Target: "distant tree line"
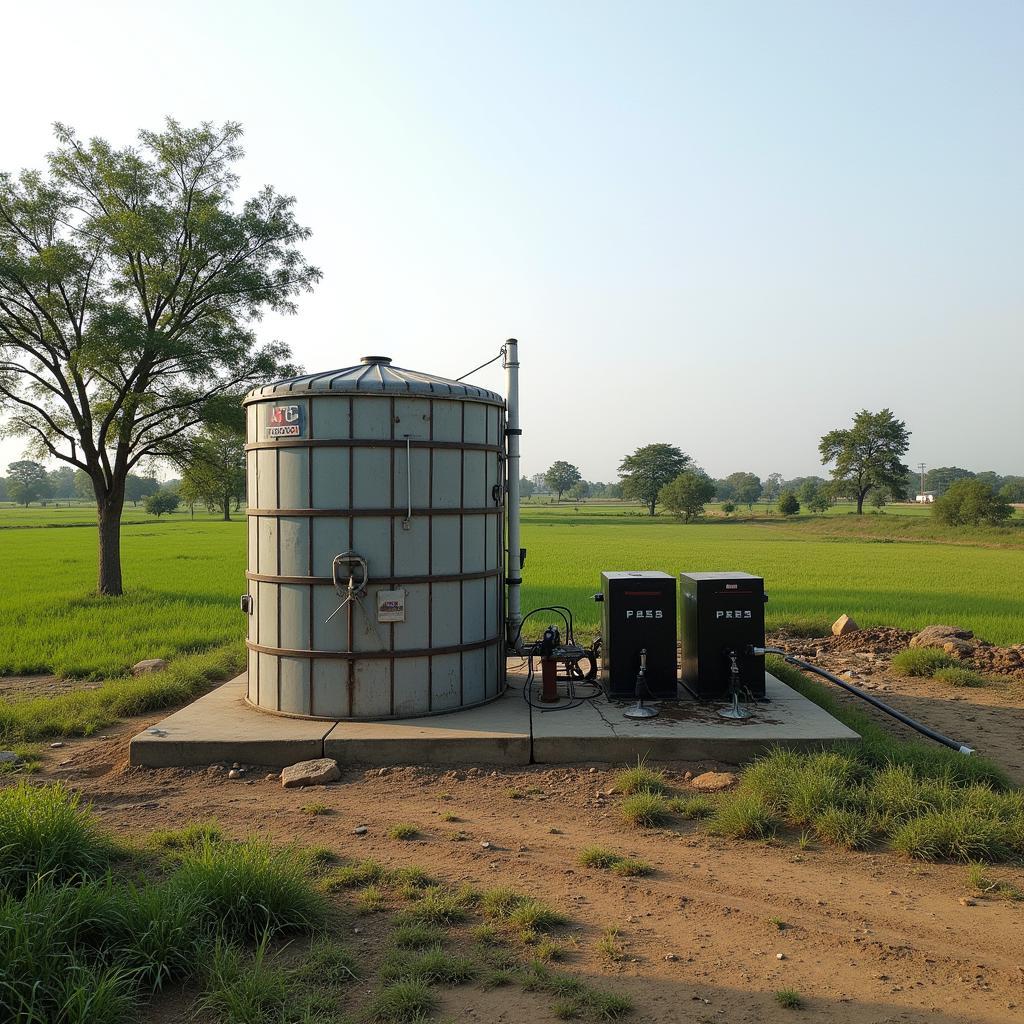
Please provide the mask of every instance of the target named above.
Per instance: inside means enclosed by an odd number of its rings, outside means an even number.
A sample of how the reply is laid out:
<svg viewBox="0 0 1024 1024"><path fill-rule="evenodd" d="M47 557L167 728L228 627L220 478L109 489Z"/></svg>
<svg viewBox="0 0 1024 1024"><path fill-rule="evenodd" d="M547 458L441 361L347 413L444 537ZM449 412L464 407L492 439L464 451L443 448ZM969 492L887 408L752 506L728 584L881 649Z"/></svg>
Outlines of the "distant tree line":
<svg viewBox="0 0 1024 1024"><path fill-rule="evenodd" d="M521 494L529 500L533 495L549 495L557 502L566 497L576 502L590 498L625 499L642 503L653 517L659 504L687 522L703 514L707 502L718 501L728 516L744 505L751 511L757 502L775 506L782 516L795 515L803 509L820 515L837 501L851 501L862 515L865 503L879 509L892 501L904 501L920 490L920 478L902 461L910 447L910 430L888 408L875 413L863 409L854 416L850 426L829 431L819 441L821 464L830 467L830 479L814 475L786 479L776 471L763 480L751 471L738 471L718 480L712 478L678 447L664 442L644 446L621 459L618 484L589 483L583 479L578 468L565 460L555 461L546 472L521 480ZM1001 476L991 471L976 473L954 467L941 467L928 471L924 486L941 498L952 491L951 501L936 501L936 516L953 525L1002 522L1012 514L1011 503L1024 502L1024 476Z"/></svg>

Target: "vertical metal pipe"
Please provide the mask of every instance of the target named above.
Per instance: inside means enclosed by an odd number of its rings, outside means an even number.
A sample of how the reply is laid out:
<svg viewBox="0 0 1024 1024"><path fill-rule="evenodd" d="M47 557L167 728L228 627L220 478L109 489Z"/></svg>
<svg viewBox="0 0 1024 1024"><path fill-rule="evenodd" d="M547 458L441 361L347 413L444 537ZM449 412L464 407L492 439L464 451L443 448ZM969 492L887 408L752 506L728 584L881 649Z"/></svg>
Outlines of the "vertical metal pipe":
<svg viewBox="0 0 1024 1024"><path fill-rule="evenodd" d="M519 371L518 344L517 339L511 338L505 342L504 366L507 371L506 399L507 407L506 438L507 510L507 538L506 583L508 591L507 615L506 620L508 645L512 645L517 636L521 622L520 511L520 445L519 388L518 375Z"/></svg>

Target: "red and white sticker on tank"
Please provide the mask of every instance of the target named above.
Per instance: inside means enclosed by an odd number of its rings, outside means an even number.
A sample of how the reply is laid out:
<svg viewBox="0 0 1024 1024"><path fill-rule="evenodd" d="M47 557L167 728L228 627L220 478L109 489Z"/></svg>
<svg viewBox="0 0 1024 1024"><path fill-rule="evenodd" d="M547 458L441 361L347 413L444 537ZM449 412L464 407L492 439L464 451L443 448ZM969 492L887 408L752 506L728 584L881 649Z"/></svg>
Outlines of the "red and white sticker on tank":
<svg viewBox="0 0 1024 1024"><path fill-rule="evenodd" d="M266 434L267 438L295 437L302 436L304 428L304 408L298 404L268 406L266 416Z"/></svg>

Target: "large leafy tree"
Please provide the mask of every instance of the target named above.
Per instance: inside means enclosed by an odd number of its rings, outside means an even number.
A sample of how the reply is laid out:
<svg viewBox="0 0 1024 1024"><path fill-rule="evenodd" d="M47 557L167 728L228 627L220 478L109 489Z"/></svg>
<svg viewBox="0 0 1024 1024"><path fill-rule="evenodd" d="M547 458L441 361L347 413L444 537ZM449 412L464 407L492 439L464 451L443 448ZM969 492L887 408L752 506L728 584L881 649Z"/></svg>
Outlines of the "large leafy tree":
<svg viewBox="0 0 1024 1024"><path fill-rule="evenodd" d="M48 157L48 170L0 175L0 402L9 416L4 432L28 439L30 454L63 460L88 475L98 507L99 545L98 590L104 594L121 594L120 525L128 473L145 457L160 457L203 422L209 402L292 371L284 345L257 344L251 324L266 311L291 312L295 295L312 287L321 274L302 257L300 245L310 234L294 217L294 200L268 186L243 202L235 204L241 128L233 123L185 128L170 119L162 132L140 131L138 147L116 148L101 138L83 142L67 127L56 125L58 148Z"/></svg>
<svg viewBox="0 0 1024 1024"><path fill-rule="evenodd" d="M835 463L832 473L835 493L844 492L855 499L858 514L862 514L864 500L871 488L886 488L896 498L903 497L908 468L901 460L908 450L910 434L904 422L897 419L888 408L875 414L863 409L855 415L852 428L833 430L822 437L819 446L822 464Z"/></svg>
<svg viewBox="0 0 1024 1024"><path fill-rule="evenodd" d="M933 515L941 521L951 526L970 525L1000 525L1013 515L1013 508L1007 500L984 481L970 478L960 478L949 485L945 493L937 498L933 506Z"/></svg>
<svg viewBox="0 0 1024 1024"><path fill-rule="evenodd" d="M641 502L647 506L650 516L654 515L660 492L664 486L674 480L693 464L691 457L675 446L664 443L656 443L638 448L635 452L623 458L618 468L624 497Z"/></svg>
<svg viewBox="0 0 1024 1024"><path fill-rule="evenodd" d="M750 510L753 505L760 497L763 489L761 481L755 473L741 471L730 474L725 482L730 492L729 497L741 504L746 504Z"/></svg>
<svg viewBox="0 0 1024 1024"><path fill-rule="evenodd" d="M557 496L556 500L560 501L563 492L567 491L576 483L581 480L581 474L576 466L563 460L558 460L544 473L544 482L550 490L555 492Z"/></svg>

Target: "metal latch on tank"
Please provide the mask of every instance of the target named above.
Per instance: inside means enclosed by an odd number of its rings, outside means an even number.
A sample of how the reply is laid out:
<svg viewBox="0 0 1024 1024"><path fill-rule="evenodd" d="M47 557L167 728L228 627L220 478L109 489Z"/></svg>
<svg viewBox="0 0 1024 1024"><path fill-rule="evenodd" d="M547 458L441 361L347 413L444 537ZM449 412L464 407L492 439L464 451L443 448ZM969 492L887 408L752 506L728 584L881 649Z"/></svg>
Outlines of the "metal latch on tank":
<svg viewBox="0 0 1024 1024"><path fill-rule="evenodd" d="M342 599L338 607L325 619L325 623L330 621L340 612L348 606L356 606L361 610L366 621L372 628L381 644L385 644L374 617L369 613L361 601L367 595L368 571L366 560L355 552L348 551L336 555L332 562L332 578L336 592ZM349 617L348 644L348 653L352 653L352 621ZM347 570L347 581L345 577Z"/></svg>

